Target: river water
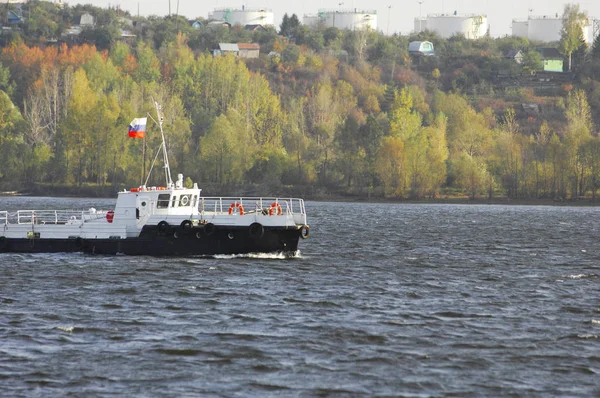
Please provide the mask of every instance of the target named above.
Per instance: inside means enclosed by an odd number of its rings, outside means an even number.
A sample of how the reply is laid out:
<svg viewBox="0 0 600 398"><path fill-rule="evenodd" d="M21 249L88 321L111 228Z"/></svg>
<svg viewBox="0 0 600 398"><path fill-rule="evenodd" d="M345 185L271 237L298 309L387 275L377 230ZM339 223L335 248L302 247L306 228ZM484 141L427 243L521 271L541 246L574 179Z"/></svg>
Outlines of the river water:
<svg viewBox="0 0 600 398"><path fill-rule="evenodd" d="M270 256L199 258L106 257L75 254L0 254L0 396L261 396L460 396L600 396L600 208L567 207L324 203L311 202L307 204L312 237L300 242L301 252L294 260ZM1 208L104 208L115 203L108 200L33 198L0 198Z"/></svg>

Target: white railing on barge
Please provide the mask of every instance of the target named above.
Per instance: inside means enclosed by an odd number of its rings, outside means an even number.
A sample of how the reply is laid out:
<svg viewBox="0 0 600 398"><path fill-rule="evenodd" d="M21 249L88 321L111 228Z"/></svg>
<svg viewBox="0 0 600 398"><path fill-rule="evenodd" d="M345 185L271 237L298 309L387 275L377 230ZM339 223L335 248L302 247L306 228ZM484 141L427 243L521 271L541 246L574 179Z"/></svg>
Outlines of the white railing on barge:
<svg viewBox="0 0 600 398"><path fill-rule="evenodd" d="M275 197L271 198L255 197L200 197L198 207L200 214L204 215L208 213L220 215L225 214L229 214L229 208L236 209L236 204L243 207L245 214L249 214L260 213L268 216L270 209L274 209L276 215L278 211L278 206L281 206L281 215L295 216L294 218L300 217L301 223L306 224L306 212L304 200L297 198L281 198Z"/></svg>
<svg viewBox="0 0 600 398"><path fill-rule="evenodd" d="M0 211L0 225L7 224L67 224L75 222L80 222L86 220L92 220L106 217L106 212L93 209L89 210L20 210L13 213L5 211Z"/></svg>

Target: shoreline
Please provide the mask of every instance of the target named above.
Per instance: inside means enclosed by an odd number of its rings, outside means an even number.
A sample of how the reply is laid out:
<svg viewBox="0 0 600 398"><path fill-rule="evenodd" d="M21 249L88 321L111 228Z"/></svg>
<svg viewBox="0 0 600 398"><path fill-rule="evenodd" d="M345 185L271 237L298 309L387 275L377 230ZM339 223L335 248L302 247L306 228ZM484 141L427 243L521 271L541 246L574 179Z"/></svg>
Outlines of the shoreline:
<svg viewBox="0 0 600 398"><path fill-rule="evenodd" d="M593 201L592 198L583 198L575 200L568 199L561 201L544 198L545 199L513 199L500 197L491 199L483 198L477 198L473 200L466 197L445 197L432 199L428 198L424 198L420 200L410 199L400 199L373 197L330 195L309 195L302 196L305 201L320 202L363 203L407 204L442 204L465 205L499 205L522 206L558 206L581 207L593 207L600 206L600 197ZM0 192L0 197L49 197L90 199L94 198L111 199L116 199L116 195L103 195L96 191L92 193L87 190L81 194L68 193L62 194L55 192L36 192L4 191ZM268 196L277 196L283 198L296 196L292 195L262 195L263 197ZM211 196L234 196L248 196L247 194L239 195L233 195L229 194L221 195L210 195ZM85 193L92 194L87 196Z"/></svg>

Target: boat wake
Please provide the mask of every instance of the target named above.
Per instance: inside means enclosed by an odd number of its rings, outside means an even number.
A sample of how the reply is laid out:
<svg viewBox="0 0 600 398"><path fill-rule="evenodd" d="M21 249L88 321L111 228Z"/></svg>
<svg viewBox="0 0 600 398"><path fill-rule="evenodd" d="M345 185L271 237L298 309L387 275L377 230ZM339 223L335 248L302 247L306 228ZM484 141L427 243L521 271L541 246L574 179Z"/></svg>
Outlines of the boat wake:
<svg viewBox="0 0 600 398"><path fill-rule="evenodd" d="M299 250L292 253L286 253L282 252L276 253L253 253L245 254L223 255L215 255L211 258L220 259L235 259L239 258L262 259L267 259L280 260L285 259L295 259L302 258L300 251Z"/></svg>

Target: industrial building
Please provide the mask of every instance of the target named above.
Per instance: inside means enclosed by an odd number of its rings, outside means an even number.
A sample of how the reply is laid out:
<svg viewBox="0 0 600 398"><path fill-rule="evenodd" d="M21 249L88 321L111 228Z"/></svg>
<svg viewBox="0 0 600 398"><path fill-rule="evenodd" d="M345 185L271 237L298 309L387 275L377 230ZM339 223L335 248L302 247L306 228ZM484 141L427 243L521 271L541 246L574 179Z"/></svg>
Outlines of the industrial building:
<svg viewBox="0 0 600 398"><path fill-rule="evenodd" d="M468 39L478 39L489 35L489 28L488 19L486 15L466 14L430 14L425 18L416 18L414 21L414 28L415 32L419 32L427 30L437 32L442 38L449 38L455 35L462 35Z"/></svg>
<svg viewBox="0 0 600 398"><path fill-rule="evenodd" d="M240 9L224 8L216 9L211 13L209 13L208 18L210 20L224 21L232 25L239 25L243 26L250 25L260 25L264 26L269 25L275 25L274 20L274 15L271 9L261 8L252 9L243 7Z"/></svg>
<svg viewBox="0 0 600 398"><path fill-rule="evenodd" d="M563 18L557 14L554 16L529 16L527 20L522 20L516 19L512 21L512 35L525 38L532 41L549 42L559 41L561 37L561 32L563 25ZM600 21L593 19L588 19L583 28L584 39L590 46L593 42L596 34L600 25Z"/></svg>
<svg viewBox="0 0 600 398"><path fill-rule="evenodd" d="M303 24L310 27L324 26L327 27L335 27L341 29L358 30L368 28L375 30L377 29L377 10L360 10L355 8L355 9L326 10L324 9L319 10L318 14L308 14L303 16Z"/></svg>

